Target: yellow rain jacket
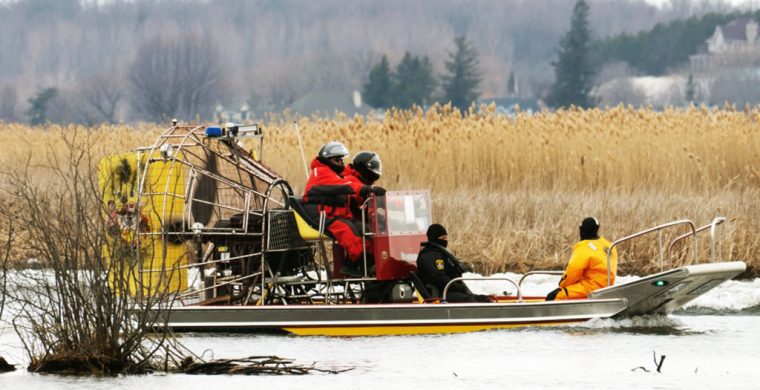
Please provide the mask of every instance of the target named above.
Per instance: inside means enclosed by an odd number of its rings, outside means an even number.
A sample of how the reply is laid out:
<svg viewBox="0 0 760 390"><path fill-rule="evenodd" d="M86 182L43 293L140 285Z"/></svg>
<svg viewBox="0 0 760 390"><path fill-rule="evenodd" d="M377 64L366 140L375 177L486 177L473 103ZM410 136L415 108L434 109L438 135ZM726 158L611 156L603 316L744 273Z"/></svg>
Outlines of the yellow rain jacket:
<svg viewBox="0 0 760 390"><path fill-rule="evenodd" d="M567 266L559 285L562 290L557 294L556 299L573 299L586 298L590 292L607 286L607 258L606 251L612 244L603 237L592 240L583 240L575 244L573 248L573 254ZM610 260L610 276L611 284L614 284L617 267L617 252L614 248Z"/></svg>

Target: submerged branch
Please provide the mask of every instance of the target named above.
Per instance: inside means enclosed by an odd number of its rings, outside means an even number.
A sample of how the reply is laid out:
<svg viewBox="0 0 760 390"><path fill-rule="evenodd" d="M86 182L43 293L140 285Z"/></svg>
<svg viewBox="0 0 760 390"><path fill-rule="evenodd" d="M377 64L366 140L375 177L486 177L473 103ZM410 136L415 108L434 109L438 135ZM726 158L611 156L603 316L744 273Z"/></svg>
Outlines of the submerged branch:
<svg viewBox="0 0 760 390"><path fill-rule="evenodd" d="M182 373L194 375L226 375L230 374L243 375L304 375L314 372L336 374L352 370L354 368L340 369L322 369L315 367L315 364L307 366L299 365L295 365L293 360L283 358L276 356L250 356L250 357L239 359L218 359L207 362L195 362L190 356L184 360L178 371Z"/></svg>

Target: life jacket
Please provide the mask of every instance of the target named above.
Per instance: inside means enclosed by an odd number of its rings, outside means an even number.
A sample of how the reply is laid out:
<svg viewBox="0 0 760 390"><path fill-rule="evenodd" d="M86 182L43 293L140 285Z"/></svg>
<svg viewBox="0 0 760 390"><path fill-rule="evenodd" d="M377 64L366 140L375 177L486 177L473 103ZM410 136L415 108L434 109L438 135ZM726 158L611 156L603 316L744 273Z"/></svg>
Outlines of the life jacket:
<svg viewBox="0 0 760 390"><path fill-rule="evenodd" d="M357 196L363 184L354 178L345 178L334 171L327 165L315 158L311 163L311 173L306 184L303 196L304 203L309 204L316 205L319 210L324 210L327 216L334 218L338 217L343 218L350 219L352 216L349 206L350 197Z"/></svg>
<svg viewBox="0 0 760 390"><path fill-rule="evenodd" d="M575 299L587 297L590 292L607 286L607 251L611 245L609 241L603 238L580 241L573 246L573 254L567 266L559 285L562 291L557 295L557 299ZM610 260L610 285L614 284L617 268L617 251L613 249Z"/></svg>

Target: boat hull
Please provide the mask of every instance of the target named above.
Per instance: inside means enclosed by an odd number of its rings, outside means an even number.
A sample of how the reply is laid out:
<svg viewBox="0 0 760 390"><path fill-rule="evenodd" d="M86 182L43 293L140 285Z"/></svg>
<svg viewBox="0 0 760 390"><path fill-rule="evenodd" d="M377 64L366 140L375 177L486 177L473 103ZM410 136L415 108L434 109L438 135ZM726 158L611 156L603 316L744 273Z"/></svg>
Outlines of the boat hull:
<svg viewBox="0 0 760 390"><path fill-rule="evenodd" d="M590 298L624 298L628 300L629 307L615 316L620 317L653 314L668 314L683 307L689 302L724 282L738 275L746 270L746 263L739 261L725 262L691 265L654 274L631 282L602 289L590 293Z"/></svg>
<svg viewBox="0 0 760 390"><path fill-rule="evenodd" d="M717 263L687 266L652 275L630 282L595 291L587 299L555 301L524 301L512 300L495 303L415 303L393 304L320 304L258 306L184 306L157 313L159 321L175 331L220 332L285 332L299 335L358 336L453 333L531 326L543 326L585 321L590 319L655 314L668 314L720 284L744 271L747 266L742 262L722 262Z"/></svg>
<svg viewBox="0 0 760 390"><path fill-rule="evenodd" d="M529 326L551 325L584 321L594 318L608 318L626 309L627 300L611 299L547 302L517 302L503 303L387 304L370 305L356 304L334 305L272 306L188 306L175 308L167 312L163 318L168 326L176 331L232 331L236 332L281 331L301 335L356 336L371 335L452 333Z"/></svg>

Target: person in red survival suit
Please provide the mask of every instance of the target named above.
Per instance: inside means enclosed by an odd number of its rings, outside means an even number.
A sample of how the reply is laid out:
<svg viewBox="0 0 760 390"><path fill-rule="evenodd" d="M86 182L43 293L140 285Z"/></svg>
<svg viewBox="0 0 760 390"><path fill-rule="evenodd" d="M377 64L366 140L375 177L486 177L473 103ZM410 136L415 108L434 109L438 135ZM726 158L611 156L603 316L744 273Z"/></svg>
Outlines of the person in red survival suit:
<svg viewBox="0 0 760 390"><path fill-rule="evenodd" d="M349 163L341 175L348 180L360 182L367 186L372 186L380 177L382 173L382 163L379 157L376 153L369 151L361 151L354 156L352 163ZM367 199L357 194L349 199L351 211L354 219L359 222L362 220L361 207Z"/></svg>
<svg viewBox="0 0 760 390"><path fill-rule="evenodd" d="M371 194L384 195L386 191L379 187L372 187L350 178L341 176L345 168L343 158L349 154L348 150L341 142L331 141L321 147L316 158L311 162L311 174L306 184L303 199L307 210L313 219L317 220L321 211L326 212L326 232L332 236L345 251L350 262L357 266L365 249L362 243L360 226L352 221L352 214L349 207L349 201L351 197L360 197L365 198ZM367 248L370 253L372 248Z"/></svg>

